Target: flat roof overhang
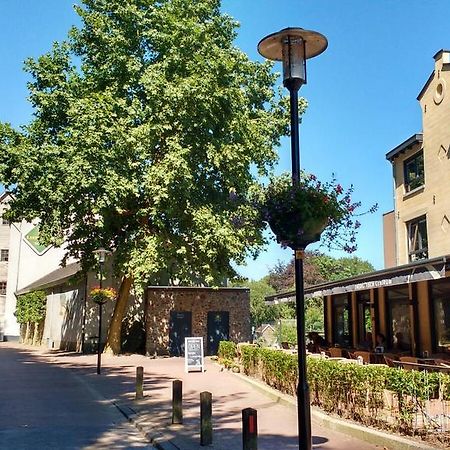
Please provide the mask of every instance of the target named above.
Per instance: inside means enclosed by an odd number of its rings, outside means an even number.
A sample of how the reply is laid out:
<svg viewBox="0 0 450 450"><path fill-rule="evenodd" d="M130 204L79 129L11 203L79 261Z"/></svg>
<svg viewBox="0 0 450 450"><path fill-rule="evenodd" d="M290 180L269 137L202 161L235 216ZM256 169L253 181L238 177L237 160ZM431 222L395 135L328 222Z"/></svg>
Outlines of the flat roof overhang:
<svg viewBox="0 0 450 450"><path fill-rule="evenodd" d="M390 151L386 154L386 159L392 162L393 159L413 147L416 143L422 144L423 142L423 134L421 133L416 133L399 145Z"/></svg>
<svg viewBox="0 0 450 450"><path fill-rule="evenodd" d="M16 296L22 295L36 290L42 290L49 289L53 287L61 285L73 278L81 272L81 265L77 262L68 264L64 267L59 268L51 272L43 277L20 289L15 292Z"/></svg>

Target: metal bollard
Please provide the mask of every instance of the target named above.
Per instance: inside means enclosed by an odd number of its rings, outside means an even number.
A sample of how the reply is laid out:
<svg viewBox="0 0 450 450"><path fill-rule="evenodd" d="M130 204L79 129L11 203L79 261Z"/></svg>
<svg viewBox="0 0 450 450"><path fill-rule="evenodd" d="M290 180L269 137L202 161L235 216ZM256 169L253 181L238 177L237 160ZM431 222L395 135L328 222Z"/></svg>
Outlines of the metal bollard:
<svg viewBox="0 0 450 450"><path fill-rule="evenodd" d="M200 436L200 445L203 446L212 445L212 394L206 391L200 393L200 421L201 425Z"/></svg>
<svg viewBox="0 0 450 450"><path fill-rule="evenodd" d="M144 372L142 366L140 366L136 368L136 397L135 395L136 400L142 399L144 397L143 386L143 376Z"/></svg>
<svg viewBox="0 0 450 450"><path fill-rule="evenodd" d="M243 436L243 450L257 450L257 411L252 408L247 408L242 410Z"/></svg>
<svg viewBox="0 0 450 450"><path fill-rule="evenodd" d="M182 380L173 380L172 401L172 424L183 424L182 398Z"/></svg>

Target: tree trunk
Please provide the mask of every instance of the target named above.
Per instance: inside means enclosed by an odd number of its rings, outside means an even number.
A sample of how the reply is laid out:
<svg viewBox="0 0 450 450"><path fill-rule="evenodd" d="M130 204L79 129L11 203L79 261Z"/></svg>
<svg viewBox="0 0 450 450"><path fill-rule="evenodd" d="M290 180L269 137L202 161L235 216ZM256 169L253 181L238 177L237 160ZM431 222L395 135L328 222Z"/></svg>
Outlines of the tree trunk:
<svg viewBox="0 0 450 450"><path fill-rule="evenodd" d="M124 277L121 284L113 315L111 321L108 332L107 341L103 352L116 355L121 353L121 339L122 323L128 303L129 295L132 282L132 277Z"/></svg>
<svg viewBox="0 0 450 450"><path fill-rule="evenodd" d="M25 344L26 325L25 323L21 323L20 326L20 343Z"/></svg>
<svg viewBox="0 0 450 450"><path fill-rule="evenodd" d="M33 324L33 328L32 345L34 346L36 345L37 335L37 324L35 321Z"/></svg>
<svg viewBox="0 0 450 450"><path fill-rule="evenodd" d="M26 324L26 328L24 342L25 344L29 344L30 338L30 322L27 322Z"/></svg>
<svg viewBox="0 0 450 450"><path fill-rule="evenodd" d="M37 322L34 323L33 338L33 345L36 346L41 344L41 335L40 337L41 326L40 328L41 323Z"/></svg>

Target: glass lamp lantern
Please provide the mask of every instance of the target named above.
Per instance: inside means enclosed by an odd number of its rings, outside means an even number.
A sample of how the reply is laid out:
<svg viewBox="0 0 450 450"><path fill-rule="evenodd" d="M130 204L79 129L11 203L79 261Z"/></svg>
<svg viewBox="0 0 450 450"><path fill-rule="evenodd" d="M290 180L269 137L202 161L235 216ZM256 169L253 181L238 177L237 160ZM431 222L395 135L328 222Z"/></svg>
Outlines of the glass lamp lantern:
<svg viewBox="0 0 450 450"><path fill-rule="evenodd" d="M299 28L290 27L269 35L262 39L258 45L258 52L267 59L274 61L282 61L283 65L283 83L286 88L290 90L298 90L301 86L307 82L306 69L306 60L322 53L328 47L328 40L320 33Z"/></svg>
<svg viewBox="0 0 450 450"><path fill-rule="evenodd" d="M93 253L97 256L98 260L99 263L102 264L104 263L106 259L106 255L110 253L106 249L102 247L98 249L93 251Z"/></svg>

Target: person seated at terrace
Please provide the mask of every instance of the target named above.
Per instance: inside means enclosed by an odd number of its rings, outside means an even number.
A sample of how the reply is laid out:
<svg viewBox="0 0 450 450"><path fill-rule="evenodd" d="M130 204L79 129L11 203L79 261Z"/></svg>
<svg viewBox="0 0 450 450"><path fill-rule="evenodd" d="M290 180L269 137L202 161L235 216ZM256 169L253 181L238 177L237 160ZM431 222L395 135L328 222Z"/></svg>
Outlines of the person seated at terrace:
<svg viewBox="0 0 450 450"><path fill-rule="evenodd" d="M308 351L312 352L313 353L319 353L324 349L328 347L329 347L329 345L325 339L321 336L320 336L318 332L311 332L308 334L309 342L307 346Z"/></svg>
<svg viewBox="0 0 450 450"><path fill-rule="evenodd" d="M365 339L362 341L360 345L362 349L370 351L373 347L372 334L372 332L368 331L365 336Z"/></svg>
<svg viewBox="0 0 450 450"><path fill-rule="evenodd" d="M398 332L394 334L393 345L394 349L401 352L410 350L410 345L405 341L404 336L402 332Z"/></svg>
<svg viewBox="0 0 450 450"><path fill-rule="evenodd" d="M377 333L376 336L376 343L375 352L383 353L386 349L386 339L383 333Z"/></svg>

